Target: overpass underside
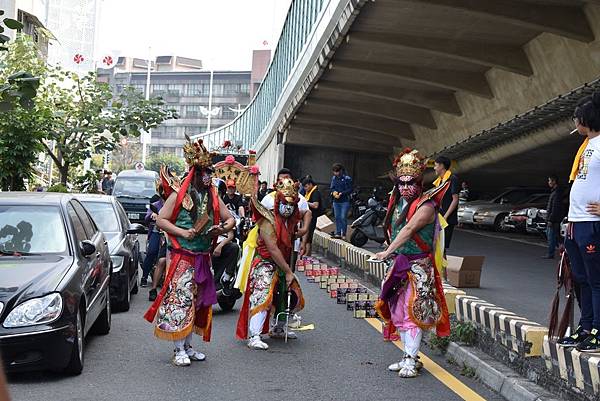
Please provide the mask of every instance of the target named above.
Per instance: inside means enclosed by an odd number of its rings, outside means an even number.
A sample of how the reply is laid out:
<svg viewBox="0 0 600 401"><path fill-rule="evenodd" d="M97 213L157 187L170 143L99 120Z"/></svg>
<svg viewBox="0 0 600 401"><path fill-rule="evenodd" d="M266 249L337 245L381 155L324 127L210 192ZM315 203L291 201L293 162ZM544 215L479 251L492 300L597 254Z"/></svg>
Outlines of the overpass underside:
<svg viewBox="0 0 600 401"><path fill-rule="evenodd" d="M333 55L329 63L285 130L285 164L292 164L303 173L327 177L331 161L348 162L351 171L369 170L370 176L383 175L389 167L389 156L397 147L412 146L429 156L444 153L456 159L460 173L483 186L503 178L509 184L529 184L552 171L564 175L570 167L570 160L581 139L566 136L572 128L569 122L573 103L558 104L520 131L510 133L493 129L587 83L592 83L600 77L600 29L600 0L378 0L364 3L350 30ZM468 152L456 152L462 147L477 139L479 146ZM319 148L324 156L311 156Z"/></svg>

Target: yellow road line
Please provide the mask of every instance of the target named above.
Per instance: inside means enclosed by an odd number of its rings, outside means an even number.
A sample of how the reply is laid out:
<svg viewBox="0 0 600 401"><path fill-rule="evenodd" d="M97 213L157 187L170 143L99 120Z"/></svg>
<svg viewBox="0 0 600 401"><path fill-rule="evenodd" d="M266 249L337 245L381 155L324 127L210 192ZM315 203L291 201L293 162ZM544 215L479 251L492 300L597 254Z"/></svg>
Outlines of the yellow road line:
<svg viewBox="0 0 600 401"><path fill-rule="evenodd" d="M474 401L477 400L486 400L469 387L432 360L422 353L419 354L419 355L425 369L429 371L434 377L464 400ZM367 318L366 321L379 332L382 333L382 325L380 320L375 318ZM400 341L393 341L394 345L403 350Z"/></svg>

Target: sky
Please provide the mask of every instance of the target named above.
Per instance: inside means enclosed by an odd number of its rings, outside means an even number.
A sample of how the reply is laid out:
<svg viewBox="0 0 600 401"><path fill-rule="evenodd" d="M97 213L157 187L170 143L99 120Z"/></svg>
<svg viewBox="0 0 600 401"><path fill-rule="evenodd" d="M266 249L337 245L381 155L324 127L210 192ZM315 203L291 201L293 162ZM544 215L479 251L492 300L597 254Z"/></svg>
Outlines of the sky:
<svg viewBox="0 0 600 401"><path fill-rule="evenodd" d="M100 16L96 57L100 59L105 55L147 58L149 53L153 58L159 55L176 55L201 59L205 67L222 70L250 70L252 49L274 49L288 9L292 0L100 0Z"/></svg>

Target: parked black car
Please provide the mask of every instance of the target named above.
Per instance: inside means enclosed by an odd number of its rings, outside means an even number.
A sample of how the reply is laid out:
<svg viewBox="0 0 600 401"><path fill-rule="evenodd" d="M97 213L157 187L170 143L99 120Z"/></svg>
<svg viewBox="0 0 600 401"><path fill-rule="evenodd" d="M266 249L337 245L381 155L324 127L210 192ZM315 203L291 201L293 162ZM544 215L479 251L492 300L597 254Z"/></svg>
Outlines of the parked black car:
<svg viewBox="0 0 600 401"><path fill-rule="evenodd" d="M72 374L78 374L83 370L85 336L92 330L99 334L108 334L111 326L110 285L109 287L111 263L107 241L81 203L71 195L54 193L9 193L0 193L0 349L5 369L12 371L40 369L60 370Z"/></svg>
<svg viewBox="0 0 600 401"><path fill-rule="evenodd" d="M138 281L140 261L140 247L137 234L146 233L146 228L139 223L130 223L121 204L113 196L91 195L76 195L83 204L107 239L112 262L112 272L110 285L111 289L111 301L115 309L121 311L129 311L131 295L138 292Z"/></svg>
<svg viewBox="0 0 600 401"><path fill-rule="evenodd" d="M158 173L154 171L141 169L134 170L125 170L119 173L116 179L112 194L120 202L124 209L129 220L133 223L139 223L144 224L144 218L149 206L150 200L156 193L156 181L158 178Z"/></svg>

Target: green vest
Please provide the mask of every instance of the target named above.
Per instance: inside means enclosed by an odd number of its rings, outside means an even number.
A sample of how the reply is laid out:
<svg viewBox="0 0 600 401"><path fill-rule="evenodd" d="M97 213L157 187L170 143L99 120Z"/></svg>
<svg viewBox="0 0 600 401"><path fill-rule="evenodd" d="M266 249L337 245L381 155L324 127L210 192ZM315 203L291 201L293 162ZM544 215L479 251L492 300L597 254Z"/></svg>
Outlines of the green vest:
<svg viewBox="0 0 600 401"><path fill-rule="evenodd" d="M208 252L212 244L212 238L206 234L208 230L212 225L214 215L213 208L206 208L209 218L209 220L200 233L190 240L180 237L176 237L179 244L184 249L195 252ZM184 229L188 229L192 228L194 224L190 212L181 207L175 223L176 226ZM208 205L209 192L205 192L204 194L200 194L197 204L197 213L198 219L202 215L205 203ZM169 246L173 245L169 239Z"/></svg>
<svg viewBox="0 0 600 401"><path fill-rule="evenodd" d="M392 242L397 236L401 230L407 223L406 219L398 225L397 222L401 214L402 206L406 201L401 200L395 207L391 222L392 232ZM433 246L435 222L433 222L423 227L418 233L421 239L426 243L432 252ZM424 252L418 245L414 239L410 239L403 245L396 249L396 253L399 253L409 255L419 254Z"/></svg>

